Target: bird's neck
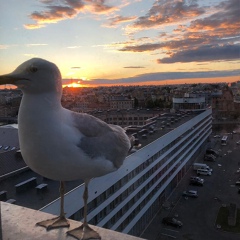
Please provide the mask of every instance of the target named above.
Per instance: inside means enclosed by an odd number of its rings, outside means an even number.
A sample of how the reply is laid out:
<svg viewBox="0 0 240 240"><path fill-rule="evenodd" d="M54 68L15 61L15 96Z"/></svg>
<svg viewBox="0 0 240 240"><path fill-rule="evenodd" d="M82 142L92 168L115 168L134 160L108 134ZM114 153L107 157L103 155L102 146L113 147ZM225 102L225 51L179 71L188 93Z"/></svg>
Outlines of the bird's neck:
<svg viewBox="0 0 240 240"><path fill-rule="evenodd" d="M40 94L33 94L35 95L29 94L24 94L22 100L21 104L22 106L26 106L28 108L42 108L46 110L56 110L59 108L61 108L61 98L58 94L48 93L44 93Z"/></svg>
<svg viewBox="0 0 240 240"><path fill-rule="evenodd" d="M35 95L28 94L24 94L21 103L19 111L19 120L29 118L34 118L36 119L37 117L42 118L44 114L46 118L50 115L55 115L61 109L62 109L60 97L51 93L47 93L43 94Z"/></svg>

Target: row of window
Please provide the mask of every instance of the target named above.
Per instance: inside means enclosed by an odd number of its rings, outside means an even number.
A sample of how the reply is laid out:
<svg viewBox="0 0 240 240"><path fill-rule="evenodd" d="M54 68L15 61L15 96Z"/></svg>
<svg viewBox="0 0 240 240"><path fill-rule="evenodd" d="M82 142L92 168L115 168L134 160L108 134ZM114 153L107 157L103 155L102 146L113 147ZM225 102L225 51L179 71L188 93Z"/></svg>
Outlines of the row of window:
<svg viewBox="0 0 240 240"><path fill-rule="evenodd" d="M118 121L120 122L112 121L108 121L108 124L112 124L117 125L124 127L131 125L140 126L146 125L145 124L145 122L140 122L142 121L138 122L126 122Z"/></svg>
<svg viewBox="0 0 240 240"><path fill-rule="evenodd" d="M174 103L173 108L176 109L202 109L206 107L206 104L204 103Z"/></svg>
<svg viewBox="0 0 240 240"><path fill-rule="evenodd" d="M105 119L106 121L119 120L146 120L150 117L144 116L146 117L141 116L137 116L133 117L132 116L128 117L109 117Z"/></svg>
<svg viewBox="0 0 240 240"><path fill-rule="evenodd" d="M135 102L132 100L123 100L119 101L113 100L109 102L111 103L109 104L114 105L121 105L128 104L132 104Z"/></svg>

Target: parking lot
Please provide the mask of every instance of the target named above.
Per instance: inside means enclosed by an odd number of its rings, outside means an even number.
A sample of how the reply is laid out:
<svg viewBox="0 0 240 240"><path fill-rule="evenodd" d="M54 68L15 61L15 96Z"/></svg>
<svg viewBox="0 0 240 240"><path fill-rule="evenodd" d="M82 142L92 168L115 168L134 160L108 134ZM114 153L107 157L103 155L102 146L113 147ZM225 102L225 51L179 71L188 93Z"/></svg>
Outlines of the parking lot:
<svg viewBox="0 0 240 240"><path fill-rule="evenodd" d="M179 185L174 191L168 200L169 207L162 209L146 231L141 237L151 240L167 240L171 239L188 240L211 240L215 239L224 240L240 240L240 234L226 232L216 228L215 223L217 217L218 211L221 206L228 205L231 203L237 204L237 208L240 208L240 194L238 194L238 190L239 186L235 186L235 182L240 178L240 173L236 171L240 168L240 145L235 143L240 140L240 134L233 134L228 136L228 143L225 147L221 145L221 138L215 138L212 134L208 147L211 147L219 151L220 155L216 160L216 162L203 161L204 151L195 162L200 162L205 163L210 166L213 170L212 176L199 176L205 180L203 187L189 185L189 180L191 176L196 176L196 172L191 168ZM167 216L175 216L183 222L183 228L178 228L161 224L162 218ZM182 196L182 191L189 190L197 190L199 197L197 198L186 198Z"/></svg>

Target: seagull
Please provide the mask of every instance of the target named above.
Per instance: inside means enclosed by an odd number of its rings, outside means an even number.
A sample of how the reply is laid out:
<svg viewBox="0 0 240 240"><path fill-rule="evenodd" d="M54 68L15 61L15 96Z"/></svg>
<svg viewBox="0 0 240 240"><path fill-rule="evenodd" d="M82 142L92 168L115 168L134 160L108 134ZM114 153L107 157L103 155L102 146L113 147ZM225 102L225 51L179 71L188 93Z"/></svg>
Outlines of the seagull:
<svg viewBox="0 0 240 240"><path fill-rule="evenodd" d="M77 113L69 110L62 107L61 103L62 91L62 79L61 74L57 66L53 63L40 58L33 58L21 64L11 73L0 76L0 84L12 84L17 86L23 93L18 116L19 142L22 155L25 162L35 172L49 179L60 181L60 214L57 218L50 219L37 223L37 225L44 227L48 230L61 227L69 227L69 223L65 216L64 209L64 182L80 179L84 180L85 186L83 195L84 203L84 220L81 226L66 233L78 239L101 239L100 235L90 227L87 222L87 212L88 186L91 179L105 175L116 170L121 167L131 147L131 140L120 126L108 124L101 120L93 116L83 113Z"/></svg>

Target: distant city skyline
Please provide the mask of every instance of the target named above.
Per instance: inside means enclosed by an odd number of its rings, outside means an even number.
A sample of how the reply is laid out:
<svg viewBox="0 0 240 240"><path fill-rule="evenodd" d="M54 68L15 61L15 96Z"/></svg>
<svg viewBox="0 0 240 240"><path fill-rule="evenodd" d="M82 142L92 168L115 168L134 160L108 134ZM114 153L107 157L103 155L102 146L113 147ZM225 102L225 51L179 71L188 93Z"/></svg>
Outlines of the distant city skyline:
<svg viewBox="0 0 240 240"><path fill-rule="evenodd" d="M63 85L84 86L172 84L195 83L231 82L240 80L240 7L239 0L200 0L132 0L43 0L38 0L30 3L26 0L17 5L14 0L10 0L1 2L0 17L0 57L1 61L0 74L4 74L12 71L23 62L34 57L44 58L55 63L62 73Z"/></svg>

